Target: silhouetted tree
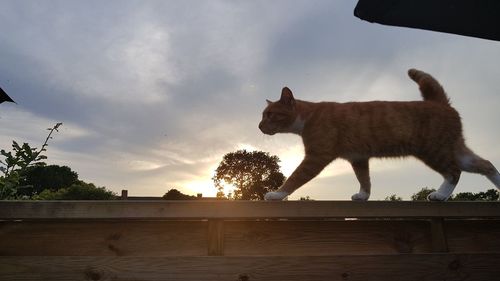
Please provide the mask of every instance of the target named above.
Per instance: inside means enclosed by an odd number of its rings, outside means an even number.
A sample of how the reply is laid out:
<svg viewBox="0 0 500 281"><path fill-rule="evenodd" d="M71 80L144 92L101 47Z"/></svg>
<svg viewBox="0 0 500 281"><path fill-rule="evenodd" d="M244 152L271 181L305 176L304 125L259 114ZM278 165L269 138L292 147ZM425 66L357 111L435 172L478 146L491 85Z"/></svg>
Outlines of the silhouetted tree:
<svg viewBox="0 0 500 281"><path fill-rule="evenodd" d="M192 196L184 194L178 190L176 189L171 189L165 194L164 194L162 198L166 200L192 200L197 198L196 196Z"/></svg>
<svg viewBox="0 0 500 281"><path fill-rule="evenodd" d="M116 199L116 195L114 192L106 190L106 187L97 187L91 183L86 183L82 181L79 181L66 188L62 188L58 190L54 190L46 189L39 194L33 196L33 200L111 200Z"/></svg>
<svg viewBox="0 0 500 281"><path fill-rule="evenodd" d="M458 193L451 198L450 200L457 201L497 201L499 198L499 192L494 189L490 189L485 192L471 193L473 192L464 192Z"/></svg>
<svg viewBox="0 0 500 281"><path fill-rule="evenodd" d="M55 191L60 189L69 187L78 182L78 174L72 170L67 166L50 165L46 166L40 165L38 166L33 166L29 167L24 171L22 180L20 181L20 185L24 188L20 188L18 192L22 195L32 196L32 195L41 193L43 190L48 189Z"/></svg>
<svg viewBox="0 0 500 281"><path fill-rule="evenodd" d="M278 156L270 156L268 152L256 151L249 152L245 150L240 150L226 154L216 170L213 179L215 185L219 190L219 194L222 193L224 182L235 186L235 189L232 198L243 200L263 200L265 194L269 191L278 189L283 183L285 179L284 175L280 171Z"/></svg>
<svg viewBox="0 0 500 281"><path fill-rule="evenodd" d="M388 201L403 201L402 197L395 195L397 194L392 194L392 195L385 197L385 199L383 200Z"/></svg>
<svg viewBox="0 0 500 281"><path fill-rule="evenodd" d="M480 192L476 193L470 192L465 192L457 193L451 196L448 200L451 201L496 201L499 199L500 195L499 191L495 189L490 189L485 192ZM416 201L426 201L427 197L430 193L435 191L435 189L424 187L420 191L416 193L411 196L411 200Z"/></svg>
<svg viewBox="0 0 500 281"><path fill-rule="evenodd" d="M414 201L425 201L429 200L427 198L429 194L437 190L434 190L436 189L424 187L419 191L411 196L411 200Z"/></svg>
<svg viewBox="0 0 500 281"><path fill-rule="evenodd" d="M0 161L0 199L26 199L27 196L20 193L20 192L24 187L21 182L24 178L28 168L36 166L42 166L46 164L42 161L48 157L42 154L47 148L49 140L52 139L52 134L58 130L62 123L56 123L53 127L47 129L49 132L41 148L39 149L32 147L27 143L20 145L17 141L12 141L12 150L8 151L0 149Z"/></svg>

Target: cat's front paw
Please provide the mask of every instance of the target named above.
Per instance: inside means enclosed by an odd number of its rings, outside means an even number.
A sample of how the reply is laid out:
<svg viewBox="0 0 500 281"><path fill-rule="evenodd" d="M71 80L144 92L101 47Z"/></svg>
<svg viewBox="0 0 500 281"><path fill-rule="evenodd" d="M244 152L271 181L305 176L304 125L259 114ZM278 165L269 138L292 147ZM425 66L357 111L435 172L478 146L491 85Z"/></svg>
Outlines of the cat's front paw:
<svg viewBox="0 0 500 281"><path fill-rule="evenodd" d="M281 191L278 191L274 192L269 192L265 194L264 199L267 201L280 201L286 198L289 194L286 192Z"/></svg>
<svg viewBox="0 0 500 281"><path fill-rule="evenodd" d="M352 195L351 199L354 201L367 201L369 199L370 195L371 194L363 191L360 191L360 192L353 195Z"/></svg>
<svg viewBox="0 0 500 281"><path fill-rule="evenodd" d="M439 193L438 191L433 191L435 192L430 193L427 198L430 201L446 201L449 197L449 195Z"/></svg>

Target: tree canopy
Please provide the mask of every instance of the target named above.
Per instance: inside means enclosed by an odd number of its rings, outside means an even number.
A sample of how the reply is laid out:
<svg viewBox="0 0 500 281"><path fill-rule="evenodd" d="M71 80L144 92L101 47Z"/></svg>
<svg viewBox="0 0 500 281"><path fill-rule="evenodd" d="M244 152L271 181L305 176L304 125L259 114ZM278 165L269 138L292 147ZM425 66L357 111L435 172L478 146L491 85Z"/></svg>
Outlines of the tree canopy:
<svg viewBox="0 0 500 281"><path fill-rule="evenodd" d="M0 199L16 199L28 196L19 192L26 186L22 186L21 182L25 177L27 170L32 167L46 165L42 161L48 157L42 154L47 148L49 140L52 139L52 134L58 130L62 123L56 123L52 128L48 128L49 132L41 148L39 149L31 147L28 143L23 143L21 146L17 141L12 141L12 151L7 151L1 148L0 155L4 158L0 160L0 172L2 173L0 176Z"/></svg>
<svg viewBox="0 0 500 281"><path fill-rule="evenodd" d="M447 201L497 201L500 194L498 190L494 189L490 189L484 192L472 193L474 192L463 192L457 193L451 196ZM430 193L435 191L435 189L431 188L424 187L419 191L411 196L411 201L428 201L427 197Z"/></svg>
<svg viewBox="0 0 500 281"><path fill-rule="evenodd" d="M39 194L33 196L32 199L37 200L111 200L116 199L116 195L114 192L106 190L106 187L97 187L91 183L86 183L82 181L77 181L77 182L68 187L62 188L57 190L45 189Z"/></svg>
<svg viewBox="0 0 500 281"><path fill-rule="evenodd" d="M458 193L451 198L450 199L450 200L455 201L498 201L499 197L499 191L494 189L490 189L485 192L471 193L473 192L466 192Z"/></svg>
<svg viewBox="0 0 500 281"><path fill-rule="evenodd" d="M411 200L414 201L427 201L428 199L427 200L428 195L436 190L432 188L424 187L419 191L411 196Z"/></svg>
<svg viewBox="0 0 500 281"><path fill-rule="evenodd" d="M176 189L171 189L166 193L164 194L162 198L166 200L193 200L197 198L196 196L193 196L185 194Z"/></svg>
<svg viewBox="0 0 500 281"><path fill-rule="evenodd" d="M397 194L392 194L392 195L385 197L385 199L383 200L388 201L403 201L402 197L395 195Z"/></svg>
<svg viewBox="0 0 500 281"><path fill-rule="evenodd" d="M233 185L235 188L233 198L243 200L263 200L266 193L270 191L278 189L283 183L285 179L284 175L280 172L279 159L277 156L271 156L268 152L256 151L249 152L245 150L237 150L239 151L228 153L225 155L217 168L213 177L214 184L219 190L219 197L223 192L224 183Z"/></svg>
<svg viewBox="0 0 500 281"><path fill-rule="evenodd" d="M38 166L32 166L27 168L24 172L23 177L20 181L20 185L25 187L19 190L19 194L31 196L42 192L42 191L47 189L52 190L57 190L68 187L78 182L78 174L67 166L49 165L40 165Z"/></svg>

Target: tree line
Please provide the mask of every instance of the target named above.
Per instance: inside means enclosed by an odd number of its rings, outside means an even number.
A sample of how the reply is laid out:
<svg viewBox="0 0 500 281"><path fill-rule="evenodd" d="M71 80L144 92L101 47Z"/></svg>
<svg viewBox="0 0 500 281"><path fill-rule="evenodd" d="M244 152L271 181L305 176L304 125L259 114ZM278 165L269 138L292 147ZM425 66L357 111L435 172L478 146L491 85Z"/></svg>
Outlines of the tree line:
<svg viewBox="0 0 500 281"><path fill-rule="evenodd" d="M451 196L447 201L498 201L500 193L495 189L488 189L487 191L474 193L475 192L463 192L457 193ZM427 201L428 195L437 190L433 188L424 187L418 192L413 194L410 198L411 201ZM388 196L383 200L390 201L403 201L402 197L393 194L393 195Z"/></svg>

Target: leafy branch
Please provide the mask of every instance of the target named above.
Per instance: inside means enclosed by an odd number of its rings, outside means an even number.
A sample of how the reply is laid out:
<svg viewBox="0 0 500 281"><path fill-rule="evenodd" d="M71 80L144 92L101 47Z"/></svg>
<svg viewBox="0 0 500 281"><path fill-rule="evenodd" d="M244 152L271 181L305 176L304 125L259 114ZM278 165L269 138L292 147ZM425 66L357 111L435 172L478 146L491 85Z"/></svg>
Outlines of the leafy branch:
<svg viewBox="0 0 500 281"><path fill-rule="evenodd" d="M42 146L40 149L30 147L29 143L24 143L20 145L15 141L12 142L12 151L7 152L3 149L0 150L0 154L6 159L0 161L0 170L3 174L0 178L0 199L7 199L15 197L20 182L26 169L31 166L45 164L41 161L48 158L42 154L47 148L49 140L53 138L52 135L55 131L57 132L62 123L56 123L52 128L48 128L49 133Z"/></svg>
<svg viewBox="0 0 500 281"><path fill-rule="evenodd" d="M58 122L60 123L56 123L52 128L47 128L48 131L49 129L49 133L42 146L40 150L41 151L38 151L36 156L38 157L43 151L46 151L46 147L48 146L48 141L53 138L52 135L54 131L59 132L59 127L64 123ZM42 159L46 159L45 155L44 158Z"/></svg>

